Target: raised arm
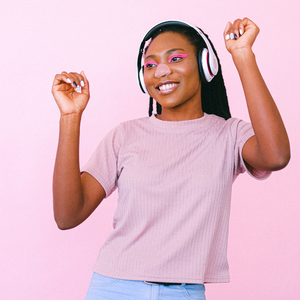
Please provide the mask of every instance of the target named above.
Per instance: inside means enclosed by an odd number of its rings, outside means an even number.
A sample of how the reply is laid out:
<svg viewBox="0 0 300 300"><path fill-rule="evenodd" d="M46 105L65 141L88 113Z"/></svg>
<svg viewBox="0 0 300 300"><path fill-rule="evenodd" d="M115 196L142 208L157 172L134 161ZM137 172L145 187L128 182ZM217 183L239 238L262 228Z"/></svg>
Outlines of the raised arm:
<svg viewBox="0 0 300 300"><path fill-rule="evenodd" d="M259 28L247 17L242 20L238 19L233 24L228 22L224 32L224 37L226 48L231 54L235 65L239 74L243 88L251 121L255 135L246 142L243 148L242 154L245 161L249 168L254 168L262 170L278 170L283 168L288 164L290 157L290 150L289 141L285 127L277 107L263 79L256 62L255 56L252 50L252 46L259 32Z"/></svg>
<svg viewBox="0 0 300 300"><path fill-rule="evenodd" d="M75 227L85 220L94 210L98 206L105 196L105 192L102 186L90 175L86 173L80 174L79 159L79 141L81 117L89 99L89 83L84 73L68 73L64 72L55 76L52 88L52 93L60 110L60 129L58 146L53 177L53 197L54 217L57 224L60 229L67 229ZM77 91L80 86L81 92Z"/></svg>

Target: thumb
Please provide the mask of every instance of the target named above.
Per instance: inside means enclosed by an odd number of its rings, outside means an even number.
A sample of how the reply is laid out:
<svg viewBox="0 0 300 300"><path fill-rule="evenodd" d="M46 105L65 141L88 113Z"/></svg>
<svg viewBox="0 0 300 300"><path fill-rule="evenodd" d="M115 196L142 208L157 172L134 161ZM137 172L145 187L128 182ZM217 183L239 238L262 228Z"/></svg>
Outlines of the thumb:
<svg viewBox="0 0 300 300"><path fill-rule="evenodd" d="M81 71L80 73L84 78L86 82L87 80L86 76L84 72L85 71Z"/></svg>
<svg viewBox="0 0 300 300"><path fill-rule="evenodd" d="M85 87L89 88L87 87L89 87L89 83L85 74L84 71L82 71L79 73L83 76L84 80Z"/></svg>

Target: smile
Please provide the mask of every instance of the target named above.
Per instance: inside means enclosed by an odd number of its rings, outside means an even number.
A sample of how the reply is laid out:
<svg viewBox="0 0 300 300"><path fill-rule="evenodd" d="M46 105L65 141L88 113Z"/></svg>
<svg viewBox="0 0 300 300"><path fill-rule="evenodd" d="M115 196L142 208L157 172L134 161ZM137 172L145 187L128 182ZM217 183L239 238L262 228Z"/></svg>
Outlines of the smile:
<svg viewBox="0 0 300 300"><path fill-rule="evenodd" d="M167 81L168 82L160 83L158 84L156 88L159 92L159 94L166 94L170 93L178 87L179 83Z"/></svg>
<svg viewBox="0 0 300 300"><path fill-rule="evenodd" d="M162 91L171 89L179 84L175 83L172 83L170 84L164 84L158 87L159 90Z"/></svg>

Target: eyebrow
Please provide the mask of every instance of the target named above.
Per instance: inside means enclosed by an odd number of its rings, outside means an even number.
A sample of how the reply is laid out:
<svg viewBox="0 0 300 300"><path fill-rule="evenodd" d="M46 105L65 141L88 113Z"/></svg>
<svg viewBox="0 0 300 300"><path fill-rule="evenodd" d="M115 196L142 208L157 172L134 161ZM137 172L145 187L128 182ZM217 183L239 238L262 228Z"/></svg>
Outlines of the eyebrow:
<svg viewBox="0 0 300 300"><path fill-rule="evenodd" d="M181 50L182 51L186 51L184 49L180 48L175 48L168 50L165 52L163 53L165 54L169 54L176 51ZM146 57L145 58L144 60L151 58L155 58L155 55L150 55Z"/></svg>

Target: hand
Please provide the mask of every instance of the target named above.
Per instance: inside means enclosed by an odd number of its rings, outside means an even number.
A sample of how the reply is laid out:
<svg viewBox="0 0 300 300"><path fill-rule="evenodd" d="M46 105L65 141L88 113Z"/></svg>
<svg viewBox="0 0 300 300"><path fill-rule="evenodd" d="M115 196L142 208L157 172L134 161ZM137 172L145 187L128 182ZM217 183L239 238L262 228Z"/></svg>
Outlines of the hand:
<svg viewBox="0 0 300 300"><path fill-rule="evenodd" d="M79 114L83 112L88 102L90 96L89 91L89 83L83 71L80 74L71 72L72 73L62 72L61 74L57 74L55 77L52 88L52 93L59 108L61 113L61 116L80 113ZM80 86L81 92L77 91Z"/></svg>
<svg viewBox="0 0 300 300"><path fill-rule="evenodd" d="M239 19L235 20L233 24L230 22L227 23L224 33L224 38L226 47L229 52L233 55L236 51L241 50L248 50L252 51L251 49L254 42L260 30L256 24L248 18L244 18L243 20Z"/></svg>

